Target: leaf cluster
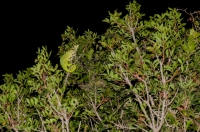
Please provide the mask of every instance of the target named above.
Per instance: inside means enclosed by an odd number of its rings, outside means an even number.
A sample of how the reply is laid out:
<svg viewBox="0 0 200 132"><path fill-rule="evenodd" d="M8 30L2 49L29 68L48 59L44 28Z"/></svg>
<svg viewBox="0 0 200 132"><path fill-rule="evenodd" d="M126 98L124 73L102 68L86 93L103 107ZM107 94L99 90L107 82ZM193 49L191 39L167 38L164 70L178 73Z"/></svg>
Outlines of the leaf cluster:
<svg viewBox="0 0 200 132"><path fill-rule="evenodd" d="M128 14L122 17L122 13L118 13L116 9L113 14L109 12L109 17L102 21L110 24L110 28L102 35L98 35L88 30L81 36L76 36L76 32L69 26L61 36L63 41L59 49L58 56L60 57L75 45L80 45L75 56L73 62L77 67L75 71L71 73L67 73L58 65L53 66L49 58L52 53L48 53L46 47L38 48L37 57L33 66L23 71L19 71L16 78L9 74L4 74L4 84L0 86L0 128L9 131L34 131L51 132L95 131L118 132L125 131L129 132L134 131L150 131L154 132L163 131L196 131L200 129L200 100L199 102L200 94L199 88L200 84L200 49L199 51L200 41L199 12L191 13L193 27L189 29L184 28L186 24L182 22L180 10L170 8L167 12L160 15L156 14L147 21L142 20L144 14L140 13L140 5L135 1L129 3L126 7Z"/></svg>

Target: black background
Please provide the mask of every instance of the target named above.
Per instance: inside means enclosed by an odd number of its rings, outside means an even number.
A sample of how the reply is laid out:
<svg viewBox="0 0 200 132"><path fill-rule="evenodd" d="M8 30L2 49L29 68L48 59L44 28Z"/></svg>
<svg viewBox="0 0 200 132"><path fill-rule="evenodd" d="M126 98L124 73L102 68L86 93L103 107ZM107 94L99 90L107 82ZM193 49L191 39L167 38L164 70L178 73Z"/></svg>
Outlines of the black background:
<svg viewBox="0 0 200 132"><path fill-rule="evenodd" d="M124 9L132 0L81 0L77 1L73 0L64 0L66 1L38 2L33 1L23 2L14 2L0 3L0 21L1 25L0 29L1 34L0 45L0 83L2 83L2 75L6 73L11 74L17 74L19 70L24 70L34 64L34 60L37 56L36 51L37 53L38 47L46 46L48 47L48 51L52 51L51 59L54 65L59 62L59 58L55 57L58 51L58 46L61 45L62 40L60 35L63 33L67 26L73 27L74 31L78 29L77 35L80 35L89 29L94 32L98 33L99 35L105 32L109 25L101 21L108 16L108 10L112 13L116 9L124 15L128 12ZM147 15L143 18L148 20L149 16L153 16L155 14L160 14L166 12L168 7L175 8L179 8L183 9L188 8L187 12L192 12L200 10L200 4L199 0L192 0L188 1L178 0L136 0L141 6L141 12ZM184 20L188 20L189 16L183 14Z"/></svg>

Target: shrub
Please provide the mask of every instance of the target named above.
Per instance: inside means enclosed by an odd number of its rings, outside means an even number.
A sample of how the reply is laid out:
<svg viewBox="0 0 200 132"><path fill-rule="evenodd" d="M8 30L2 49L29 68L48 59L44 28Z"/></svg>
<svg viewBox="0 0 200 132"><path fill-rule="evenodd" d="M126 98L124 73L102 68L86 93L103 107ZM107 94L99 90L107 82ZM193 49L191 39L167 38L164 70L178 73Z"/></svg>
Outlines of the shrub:
<svg viewBox="0 0 200 132"><path fill-rule="evenodd" d="M200 41L199 24L199 12L191 13L193 27L189 29L184 28L186 24L181 22L181 10L169 8L169 11L160 15L156 14L147 21L142 21L143 14L140 13L140 6L134 1L126 7L128 14L121 18L121 14L116 11L113 14L109 12L110 17L102 20L111 25L104 34L100 36L90 31L85 32L84 35L77 37L75 32L72 28L68 27L62 35L63 42L59 49L58 55L62 56L67 50L72 49L74 45L79 45L76 54L72 56L73 62L77 67L75 71L71 73L65 73L59 65L52 66L46 47L39 48L37 52L38 56L33 67L27 69L19 72L16 78L8 74L4 74L4 84L0 86L0 127L10 131L50 131L54 132L75 131L105 131L109 132L132 131L150 131L154 132L163 131L200 131L200 103L199 99L200 95L199 88L200 82L199 78L200 72L200 54L199 45Z"/></svg>

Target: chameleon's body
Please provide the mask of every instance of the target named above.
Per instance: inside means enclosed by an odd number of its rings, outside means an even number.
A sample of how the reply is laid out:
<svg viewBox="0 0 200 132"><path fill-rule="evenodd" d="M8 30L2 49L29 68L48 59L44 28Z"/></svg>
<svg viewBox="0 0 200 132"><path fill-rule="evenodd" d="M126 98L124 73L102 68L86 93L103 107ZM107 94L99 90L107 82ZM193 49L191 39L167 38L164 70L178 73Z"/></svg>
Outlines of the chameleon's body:
<svg viewBox="0 0 200 132"><path fill-rule="evenodd" d="M72 64L72 60L76 53L76 51L78 47L78 45L76 46L74 46L74 48L66 52L60 59L60 63L63 69L67 72L72 72L76 70L76 65L74 64Z"/></svg>

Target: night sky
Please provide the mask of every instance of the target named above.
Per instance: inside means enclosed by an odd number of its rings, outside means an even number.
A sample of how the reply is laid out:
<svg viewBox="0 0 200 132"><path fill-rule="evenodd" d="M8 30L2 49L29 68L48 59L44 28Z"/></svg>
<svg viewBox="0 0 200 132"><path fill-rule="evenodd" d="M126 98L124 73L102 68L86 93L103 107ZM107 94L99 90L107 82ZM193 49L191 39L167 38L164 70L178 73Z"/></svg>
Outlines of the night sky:
<svg viewBox="0 0 200 132"><path fill-rule="evenodd" d="M52 51L51 59L54 65L59 62L59 58L55 57L58 51L58 46L60 46L62 41L61 38L61 34L63 33L67 26L73 27L74 31L78 29L77 35L81 35L89 29L94 32L98 33L99 35L105 32L109 25L101 21L108 16L108 12L109 10L112 14L116 8L122 15L126 15L127 13L125 9L126 5L128 5L131 0L77 0L79 1L71 0L66 0L64 1L56 1L39 3L29 1L26 3L17 1L15 2L1 3L1 13L0 11L1 19L1 25L0 29L1 35L0 44L0 56L1 60L0 64L1 68L0 72L0 83L2 83L2 79L1 75L6 73L13 74L17 74L19 70L23 70L34 65L34 60L37 56L36 51L37 53L38 47L46 46L48 47L48 51ZM189 9L186 11L191 12L200 10L200 4L199 0L192 0L188 1L178 0L136 0L141 6L141 12L147 15L143 18L148 20L149 16L153 16L155 14L160 14L165 12L169 7L174 8ZM190 16L185 16L186 21Z"/></svg>

